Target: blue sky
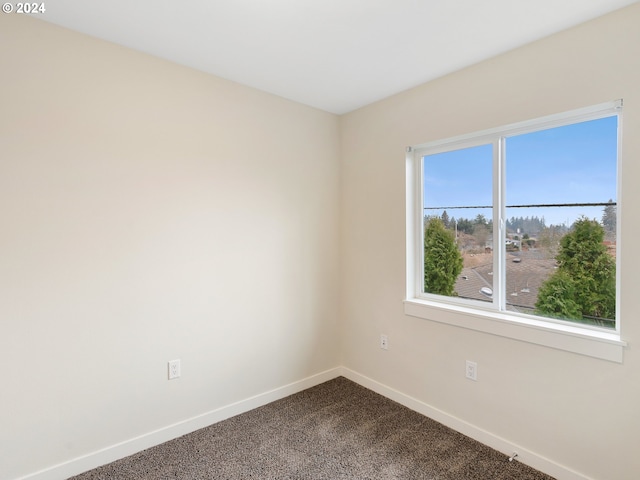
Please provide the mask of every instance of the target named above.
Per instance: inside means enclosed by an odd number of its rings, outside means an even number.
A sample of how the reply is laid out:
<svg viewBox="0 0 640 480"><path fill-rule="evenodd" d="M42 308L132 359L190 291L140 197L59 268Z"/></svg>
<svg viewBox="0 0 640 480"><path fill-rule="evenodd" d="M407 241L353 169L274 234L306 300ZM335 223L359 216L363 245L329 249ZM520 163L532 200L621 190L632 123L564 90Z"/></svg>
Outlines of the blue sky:
<svg viewBox="0 0 640 480"><path fill-rule="evenodd" d="M511 137L506 139L506 205L564 203L586 203L616 201L617 116L603 118ZM425 165L424 171L425 207L492 205L492 145L483 145L424 157ZM546 224L572 224L581 214L601 221L603 207L559 208L507 208L507 218L533 216L544 217ZM474 219L480 212L491 219L491 211L486 209L446 209L450 217ZM425 214L441 214L443 210L425 210Z"/></svg>

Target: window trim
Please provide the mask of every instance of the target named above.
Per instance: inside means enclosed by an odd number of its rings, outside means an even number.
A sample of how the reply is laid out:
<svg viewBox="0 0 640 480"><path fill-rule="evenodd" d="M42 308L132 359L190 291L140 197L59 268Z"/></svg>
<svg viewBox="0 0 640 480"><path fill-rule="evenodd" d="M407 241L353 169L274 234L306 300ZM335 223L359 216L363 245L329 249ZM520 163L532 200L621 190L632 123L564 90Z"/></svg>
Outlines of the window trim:
<svg viewBox="0 0 640 480"><path fill-rule="evenodd" d="M504 148L505 138L520 134L606 117L614 114L618 115L618 151L621 145L622 119L622 100L614 101L478 132L409 147L406 150L406 295L403 312L407 315L580 354L615 362L622 363L624 350L627 344L621 338L620 303L621 221L617 221L616 312L616 329L612 330L499 310L495 299L484 308L477 302L466 302L462 299L449 299L434 295L422 293L422 268L420 264L423 254L422 156L427 148L429 154L452 150L452 146L464 148L482 144L494 144L494 157ZM502 185L500 189L494 188L494 205L503 205L498 196L504 193L504 172L494 168L493 183ZM504 211L496 213L499 208L494 208L494 244L498 246L502 228L500 218L504 219ZM620 195L620 150L618 156L617 188L618 200L617 217L621 220ZM494 257L494 271L498 271L500 253Z"/></svg>

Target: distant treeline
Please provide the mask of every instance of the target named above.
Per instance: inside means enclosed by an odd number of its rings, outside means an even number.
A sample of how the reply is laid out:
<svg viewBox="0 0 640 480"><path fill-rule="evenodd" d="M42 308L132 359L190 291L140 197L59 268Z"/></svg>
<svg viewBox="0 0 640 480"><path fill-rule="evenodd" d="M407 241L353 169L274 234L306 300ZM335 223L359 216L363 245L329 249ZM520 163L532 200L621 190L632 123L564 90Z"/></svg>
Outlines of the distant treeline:
<svg viewBox="0 0 640 480"><path fill-rule="evenodd" d="M557 233L565 233L569 231L568 225L553 225L547 226L544 217L532 216L524 217L512 217L506 220L506 227L508 232L532 235L537 235L547 229L551 229ZM472 235L478 231L478 226L483 231L492 231L492 219L487 219L484 215L479 214L473 219L449 217L446 209L440 217L445 227L445 228ZM609 205L604 208L601 224L607 232L615 232L616 226L616 210L615 205ZM425 226L427 222L430 216L425 216Z"/></svg>
<svg viewBox="0 0 640 480"><path fill-rule="evenodd" d="M536 216L531 217L527 216L528 217L513 217L505 222L507 230L515 232L526 233L530 235L539 233L546 228L544 216L540 218Z"/></svg>
<svg viewBox="0 0 640 480"><path fill-rule="evenodd" d="M445 209L440 218L447 229L456 230L461 233L472 235L478 226L482 226L491 231L493 221L480 214L473 219L449 217ZM536 216L528 217L513 217L507 220L506 225L508 231L514 232L527 233L530 235L538 233L546 228L545 219Z"/></svg>

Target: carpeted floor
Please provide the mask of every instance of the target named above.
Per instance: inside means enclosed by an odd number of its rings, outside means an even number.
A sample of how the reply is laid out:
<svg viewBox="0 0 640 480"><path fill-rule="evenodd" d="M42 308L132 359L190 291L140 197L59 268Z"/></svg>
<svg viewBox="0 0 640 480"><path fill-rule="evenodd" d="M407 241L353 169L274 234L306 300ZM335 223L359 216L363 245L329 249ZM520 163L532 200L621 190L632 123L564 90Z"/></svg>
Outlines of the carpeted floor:
<svg viewBox="0 0 640 480"><path fill-rule="evenodd" d="M510 463L506 456L378 394L341 377L304 391L75 477L73 480L235 479L327 479L487 480L554 480L516 461Z"/></svg>

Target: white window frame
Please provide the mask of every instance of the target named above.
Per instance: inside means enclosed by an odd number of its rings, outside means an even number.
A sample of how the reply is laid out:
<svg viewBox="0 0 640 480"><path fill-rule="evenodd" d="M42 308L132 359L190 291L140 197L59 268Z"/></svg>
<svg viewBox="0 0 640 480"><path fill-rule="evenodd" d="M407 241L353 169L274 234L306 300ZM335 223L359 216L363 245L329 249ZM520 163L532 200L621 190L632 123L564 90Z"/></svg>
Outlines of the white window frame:
<svg viewBox="0 0 640 480"><path fill-rule="evenodd" d="M620 183L621 173L620 151L622 130L622 99L602 104L443 140L407 147L406 160L406 222L407 226L406 247L406 297L404 303L404 313L408 315L447 324L621 363L626 342L621 339L620 299L621 231L622 216ZM493 200L495 206L493 210L493 245L503 245L505 234L505 208L502 196L505 186L504 165L497 158L504 149L505 139L511 136L612 116L618 115L617 221L616 290L616 329L608 329L507 311L504 307L505 299L499 295L485 305L481 302L423 293L424 244L423 213L423 156L483 144L493 144L494 159L493 178ZM504 270L505 254L503 248L498 248L494 257L494 271ZM505 282L505 276L503 271L498 281ZM500 284L500 292L505 289Z"/></svg>

